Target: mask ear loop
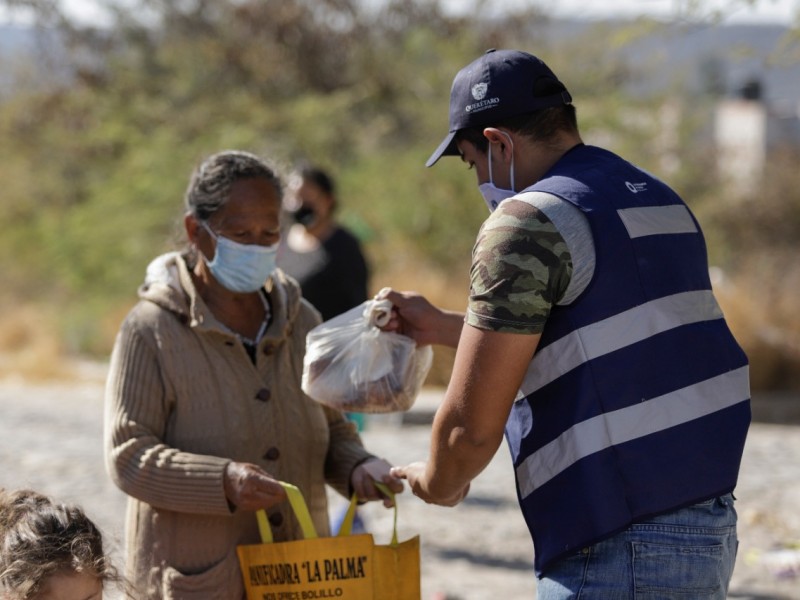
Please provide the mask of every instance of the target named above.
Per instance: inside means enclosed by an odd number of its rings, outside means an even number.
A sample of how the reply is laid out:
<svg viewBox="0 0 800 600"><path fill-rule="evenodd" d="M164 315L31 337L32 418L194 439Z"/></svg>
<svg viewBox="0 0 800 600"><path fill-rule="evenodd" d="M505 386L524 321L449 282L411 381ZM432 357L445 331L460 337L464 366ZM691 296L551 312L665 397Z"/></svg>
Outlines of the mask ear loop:
<svg viewBox="0 0 800 600"><path fill-rule="evenodd" d="M511 189L515 194L516 192L515 179L514 158L513 145L513 141L511 144L512 156L510 176L511 184Z"/></svg>
<svg viewBox="0 0 800 600"><path fill-rule="evenodd" d="M514 165L514 151L513 141L508 133L500 131L508 140L512 153L510 176L511 190L516 193ZM494 185L493 179L492 162L492 143L489 141L488 150L488 159L489 181L490 185Z"/></svg>
<svg viewBox="0 0 800 600"><path fill-rule="evenodd" d="M216 259L216 255L218 243L218 236L212 230L208 225L206 221L201 221L201 226L205 229L215 242L215 254L214 259ZM206 263L213 262L213 259L208 259L205 254L199 248L195 242L194 246L198 255L201 256Z"/></svg>
<svg viewBox="0 0 800 600"><path fill-rule="evenodd" d="M489 179L489 183L493 186L492 160L492 146L491 141L489 141L488 148L488 161Z"/></svg>
<svg viewBox="0 0 800 600"><path fill-rule="evenodd" d="M514 163L514 150L513 141L511 137L508 133L500 131L502 132L508 140L509 144L511 148L512 155L510 175L511 191L516 192L515 182ZM491 168L490 170L490 177L491 175Z"/></svg>

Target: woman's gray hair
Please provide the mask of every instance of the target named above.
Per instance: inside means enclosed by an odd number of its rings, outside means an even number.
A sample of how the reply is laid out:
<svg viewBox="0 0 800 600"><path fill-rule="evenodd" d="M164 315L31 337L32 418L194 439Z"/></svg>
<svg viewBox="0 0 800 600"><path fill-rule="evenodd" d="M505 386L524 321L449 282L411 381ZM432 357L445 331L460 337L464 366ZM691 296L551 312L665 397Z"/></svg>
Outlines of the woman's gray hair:
<svg viewBox="0 0 800 600"><path fill-rule="evenodd" d="M275 187L279 199L282 199L283 189L282 182L276 168L254 154L242 151L228 150L210 156L197 167L191 177L185 196L185 209L201 221L206 221L228 202L231 186L238 180L252 178L264 178Z"/></svg>

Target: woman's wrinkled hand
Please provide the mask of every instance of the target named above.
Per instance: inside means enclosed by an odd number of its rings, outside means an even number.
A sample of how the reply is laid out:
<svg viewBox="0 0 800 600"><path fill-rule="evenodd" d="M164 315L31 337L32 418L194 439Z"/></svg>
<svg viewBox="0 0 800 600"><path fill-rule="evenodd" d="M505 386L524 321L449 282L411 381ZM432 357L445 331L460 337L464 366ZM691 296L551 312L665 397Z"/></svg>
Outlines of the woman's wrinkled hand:
<svg viewBox="0 0 800 600"><path fill-rule="evenodd" d="M267 509L286 500L287 496L285 491L280 482L258 466L250 463L231 462L225 467L224 478L224 491L229 502L238 509L254 511L261 509Z"/></svg>
<svg viewBox="0 0 800 600"><path fill-rule="evenodd" d="M351 476L351 482L352 488L358 499L367 501L382 500L385 507L389 508L395 505L391 497L383 495L374 484L375 481L383 482L394 493L403 492L404 486L401 480L390 473L392 466L387 461L377 458L372 458L362 463L355 468Z"/></svg>

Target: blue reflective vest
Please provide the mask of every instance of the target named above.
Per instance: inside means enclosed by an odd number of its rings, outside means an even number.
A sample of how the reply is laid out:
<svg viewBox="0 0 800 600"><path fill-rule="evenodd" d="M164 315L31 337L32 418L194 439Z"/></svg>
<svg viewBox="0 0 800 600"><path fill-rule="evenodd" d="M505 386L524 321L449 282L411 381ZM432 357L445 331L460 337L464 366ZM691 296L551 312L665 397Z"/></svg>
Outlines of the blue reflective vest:
<svg viewBox="0 0 800 600"><path fill-rule="evenodd" d="M588 218L595 246L596 268L588 288L569 306L554 306L507 424L506 433L514 463L520 504L534 542L536 571L539 576L556 560L610 536L647 517L675 510L734 490L750 418L748 360L730 332L711 290L705 243L697 221L677 194L663 183L610 152L582 144L569 151L531 190L551 193L577 206Z"/></svg>

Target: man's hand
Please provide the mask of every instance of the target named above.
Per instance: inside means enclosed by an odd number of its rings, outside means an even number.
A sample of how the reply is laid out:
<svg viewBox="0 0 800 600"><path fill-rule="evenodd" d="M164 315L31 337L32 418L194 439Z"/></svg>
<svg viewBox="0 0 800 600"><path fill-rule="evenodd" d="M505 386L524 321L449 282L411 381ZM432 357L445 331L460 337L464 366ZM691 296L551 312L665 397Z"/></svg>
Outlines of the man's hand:
<svg viewBox="0 0 800 600"><path fill-rule="evenodd" d="M415 462L403 467L394 467L391 471L392 475L400 478L407 479L413 493L427 503L451 507L460 503L467 496L470 486L468 482L465 487L453 493L444 495L437 490L432 490L426 474L427 464L424 462Z"/></svg>
<svg viewBox="0 0 800 600"><path fill-rule="evenodd" d="M381 329L401 334L412 338L421 346L435 344L456 347L463 325L464 314L455 312L443 310L433 305L423 296L415 292L401 292L388 288L383 288L374 298L390 300L393 305L392 315L387 325Z"/></svg>

